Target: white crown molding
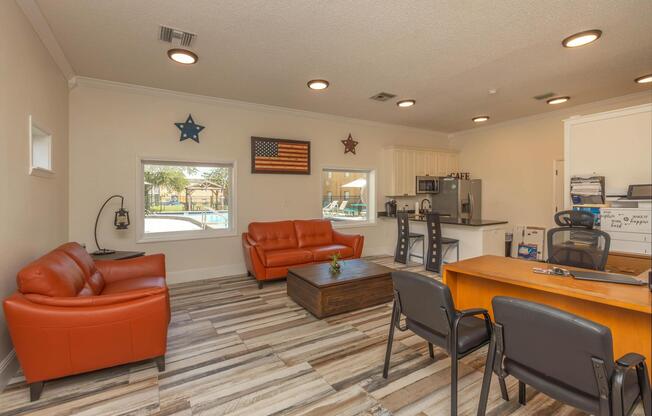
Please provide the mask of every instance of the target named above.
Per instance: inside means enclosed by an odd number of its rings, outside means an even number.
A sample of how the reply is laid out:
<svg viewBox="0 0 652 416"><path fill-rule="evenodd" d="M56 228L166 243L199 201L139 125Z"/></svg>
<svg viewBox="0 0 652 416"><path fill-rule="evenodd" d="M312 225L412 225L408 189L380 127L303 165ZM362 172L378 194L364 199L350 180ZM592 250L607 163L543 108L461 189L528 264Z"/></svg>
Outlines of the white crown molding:
<svg viewBox="0 0 652 416"><path fill-rule="evenodd" d="M55 37L40 8L35 0L16 0L16 2L30 22L36 33L50 54L66 80L70 80L76 76L72 67Z"/></svg>
<svg viewBox="0 0 652 416"><path fill-rule="evenodd" d="M652 96L649 91L639 92L588 103L580 104L562 109L504 121L493 125L463 130L448 134L449 139L455 139L466 135L522 123L532 121L555 117L559 117L563 119L567 119L584 115L593 112L598 108L606 105L624 103L630 103L635 100L647 98L648 102L652 102Z"/></svg>
<svg viewBox="0 0 652 416"><path fill-rule="evenodd" d="M442 132L397 124L393 124L329 114L278 106L254 103L236 100L170 90L87 77L77 75L74 82L76 86L115 90L129 93L178 99L199 103L213 105L219 105L239 108L251 111L260 111L323 120L329 120L367 126L399 128L431 135L446 135Z"/></svg>

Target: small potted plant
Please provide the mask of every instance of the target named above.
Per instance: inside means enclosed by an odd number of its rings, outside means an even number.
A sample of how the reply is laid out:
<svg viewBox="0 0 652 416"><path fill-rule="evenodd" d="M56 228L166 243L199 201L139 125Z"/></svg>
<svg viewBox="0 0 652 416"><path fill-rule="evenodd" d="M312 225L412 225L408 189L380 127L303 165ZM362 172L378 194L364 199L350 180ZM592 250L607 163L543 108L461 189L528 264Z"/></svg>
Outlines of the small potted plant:
<svg viewBox="0 0 652 416"><path fill-rule="evenodd" d="M341 264L339 261L341 258L340 253L335 253L337 254L332 255L329 267L329 271L334 274L336 274L340 273L341 269Z"/></svg>

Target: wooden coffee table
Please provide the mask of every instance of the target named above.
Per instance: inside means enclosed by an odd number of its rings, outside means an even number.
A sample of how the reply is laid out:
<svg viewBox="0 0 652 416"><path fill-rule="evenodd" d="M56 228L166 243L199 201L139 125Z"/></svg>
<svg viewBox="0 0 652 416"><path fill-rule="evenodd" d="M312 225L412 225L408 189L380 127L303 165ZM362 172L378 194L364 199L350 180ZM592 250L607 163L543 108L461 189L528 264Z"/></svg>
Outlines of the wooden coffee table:
<svg viewBox="0 0 652 416"><path fill-rule="evenodd" d="M290 268L287 277L287 293L290 298L319 318L360 309L388 302L393 299L393 286L390 274L393 269L360 259L342 261L341 273L333 275L329 270L329 263L323 263L305 266Z"/></svg>

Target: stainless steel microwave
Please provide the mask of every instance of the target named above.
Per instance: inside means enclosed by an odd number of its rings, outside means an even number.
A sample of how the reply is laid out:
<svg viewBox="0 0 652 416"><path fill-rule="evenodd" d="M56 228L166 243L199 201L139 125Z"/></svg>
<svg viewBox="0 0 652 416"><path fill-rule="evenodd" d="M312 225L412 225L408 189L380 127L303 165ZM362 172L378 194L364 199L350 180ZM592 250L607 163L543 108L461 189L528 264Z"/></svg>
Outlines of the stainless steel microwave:
<svg viewBox="0 0 652 416"><path fill-rule="evenodd" d="M439 178L432 176L416 176L416 194L434 194L439 193Z"/></svg>

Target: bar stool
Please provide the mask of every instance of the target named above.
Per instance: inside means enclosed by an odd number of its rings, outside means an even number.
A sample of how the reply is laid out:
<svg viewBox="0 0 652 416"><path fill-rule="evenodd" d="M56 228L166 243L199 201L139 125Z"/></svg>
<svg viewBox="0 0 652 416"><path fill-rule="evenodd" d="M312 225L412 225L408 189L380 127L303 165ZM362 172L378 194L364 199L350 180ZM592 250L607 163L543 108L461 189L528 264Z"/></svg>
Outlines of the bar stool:
<svg viewBox="0 0 652 416"><path fill-rule="evenodd" d="M410 258L413 257L424 259L425 255L425 240L423 234L415 233L411 233L409 230L409 220L407 212L397 212L398 234L394 261L403 264L407 264ZM418 241L422 241L422 254L421 256L411 253L412 248Z"/></svg>
<svg viewBox="0 0 652 416"><path fill-rule="evenodd" d="M443 237L441 231L441 225L439 213L429 213L427 217L428 243L428 247L425 265L425 269L440 274L441 272L441 267L444 258L448 252L453 246L456 249L457 261L459 261L459 240L457 239ZM444 250L442 254L442 247Z"/></svg>

